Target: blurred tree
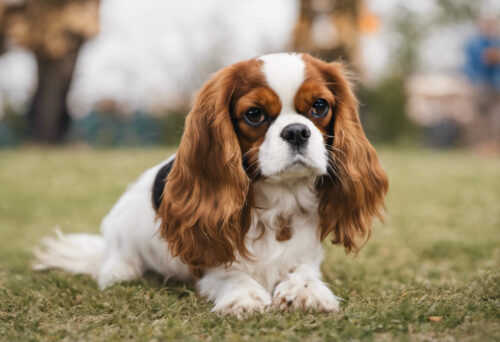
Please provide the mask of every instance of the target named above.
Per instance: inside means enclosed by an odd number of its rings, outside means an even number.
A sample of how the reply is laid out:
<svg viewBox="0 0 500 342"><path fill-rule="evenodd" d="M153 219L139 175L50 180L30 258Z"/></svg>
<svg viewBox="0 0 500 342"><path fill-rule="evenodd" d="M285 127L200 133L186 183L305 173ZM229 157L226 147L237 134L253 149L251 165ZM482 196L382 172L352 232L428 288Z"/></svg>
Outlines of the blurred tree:
<svg viewBox="0 0 500 342"><path fill-rule="evenodd" d="M0 0L0 53L10 45L19 45L32 51L36 58L38 69L38 85L31 104L28 115L30 136L34 141L49 143L56 143L61 141L68 126L70 119L66 102L66 98L71 82L79 51L84 41L98 34L99 25L98 18L99 0L42 0L14 1Z"/></svg>
<svg viewBox="0 0 500 342"><path fill-rule="evenodd" d="M404 79L397 77L386 77L375 87L360 87L358 94L360 102L360 114L364 129L369 139L374 142L394 142L405 143L413 140L417 137L418 132L405 114L406 108L406 101L405 84Z"/></svg>
<svg viewBox="0 0 500 342"><path fill-rule="evenodd" d="M2 54L3 53L5 49L4 34L4 22L5 24L4 16L6 5L3 1L0 1L0 54Z"/></svg>
<svg viewBox="0 0 500 342"><path fill-rule="evenodd" d="M300 0L300 14L294 31L293 40L293 46L295 51L312 53L316 56L326 60L334 60L341 58L351 63L354 68L360 70L359 37L359 21L361 10L362 0L345 0L341 1L331 0Z"/></svg>

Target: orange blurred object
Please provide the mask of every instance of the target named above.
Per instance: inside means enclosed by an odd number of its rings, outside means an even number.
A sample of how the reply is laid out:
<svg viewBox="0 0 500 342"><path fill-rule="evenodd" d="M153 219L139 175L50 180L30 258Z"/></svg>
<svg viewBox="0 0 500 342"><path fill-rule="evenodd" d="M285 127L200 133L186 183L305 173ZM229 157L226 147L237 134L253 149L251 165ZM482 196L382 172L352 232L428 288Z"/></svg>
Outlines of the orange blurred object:
<svg viewBox="0 0 500 342"><path fill-rule="evenodd" d="M374 13L370 12L365 8L364 8L361 13L360 17L359 18L359 29L362 34L373 34L377 32L379 30L380 22L379 16Z"/></svg>

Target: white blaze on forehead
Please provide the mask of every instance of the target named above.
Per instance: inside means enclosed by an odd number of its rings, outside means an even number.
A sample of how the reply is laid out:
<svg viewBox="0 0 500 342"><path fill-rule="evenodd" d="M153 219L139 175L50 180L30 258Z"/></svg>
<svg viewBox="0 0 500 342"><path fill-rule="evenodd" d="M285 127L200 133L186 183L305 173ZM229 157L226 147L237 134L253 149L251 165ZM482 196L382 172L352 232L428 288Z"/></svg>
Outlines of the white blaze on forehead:
<svg viewBox="0 0 500 342"><path fill-rule="evenodd" d="M259 148L258 159L261 175L268 177L266 181L279 182L288 179L316 177L327 173L328 161L322 133L309 118L296 112L294 101L295 96L305 78L305 65L301 54L280 53L267 55L260 58L263 62L262 69L268 85L278 96L282 105L281 113L270 124L263 142ZM290 143L281 136L283 129L291 124L300 124L307 127L310 132L310 137L299 154L296 149L290 147Z"/></svg>
<svg viewBox="0 0 500 342"><path fill-rule="evenodd" d="M304 80L304 74L305 64L300 54L280 53L275 54L271 54L260 57L263 62L262 71L266 78L268 85L274 90L281 100L282 106L282 110L291 111L295 111L294 100L295 95Z"/></svg>

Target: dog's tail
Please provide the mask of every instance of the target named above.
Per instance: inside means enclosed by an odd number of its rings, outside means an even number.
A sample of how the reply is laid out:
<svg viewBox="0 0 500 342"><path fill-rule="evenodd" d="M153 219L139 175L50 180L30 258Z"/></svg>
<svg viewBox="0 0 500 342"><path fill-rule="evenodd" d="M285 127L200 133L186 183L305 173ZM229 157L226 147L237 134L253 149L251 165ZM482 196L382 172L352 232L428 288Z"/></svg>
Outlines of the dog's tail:
<svg viewBox="0 0 500 342"><path fill-rule="evenodd" d="M64 235L56 228L56 237L47 237L42 240L43 248L34 250L35 260L32 265L35 270L43 270L51 268L58 268L74 274L87 274L96 279L102 260L104 249L104 242L103 237L99 235L83 234L68 234Z"/></svg>

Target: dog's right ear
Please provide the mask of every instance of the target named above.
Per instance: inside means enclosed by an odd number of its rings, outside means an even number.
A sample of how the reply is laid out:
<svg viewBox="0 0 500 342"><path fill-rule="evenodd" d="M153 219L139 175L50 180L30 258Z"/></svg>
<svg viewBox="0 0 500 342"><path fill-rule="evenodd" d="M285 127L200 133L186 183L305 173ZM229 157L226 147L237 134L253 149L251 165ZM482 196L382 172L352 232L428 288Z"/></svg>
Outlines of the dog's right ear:
<svg viewBox="0 0 500 342"><path fill-rule="evenodd" d="M234 71L232 67L227 67L216 74L204 86L196 98L193 109L186 118L185 129L172 169L167 179L158 213L161 223L161 233L168 243L171 254L179 257L197 274L205 268L233 262L237 251L242 256L249 255L244 243L245 235L249 228L250 212L247 203L250 186L250 182L242 166L242 152L230 116L230 107L235 85Z"/></svg>
<svg viewBox="0 0 500 342"><path fill-rule="evenodd" d="M331 175L322 177L317 186L320 202L318 210L320 217L321 240L330 235L333 243L343 245L347 252L357 252L369 236L373 217L382 219L384 210L384 199L388 189L388 179L385 171L380 164L375 150L368 140L362 127L358 112L358 102L355 96L343 65L337 62L327 63L307 55L308 60L321 72L325 83L336 99L335 115L331 125L332 131L327 133L332 137L330 150L331 158Z"/></svg>

